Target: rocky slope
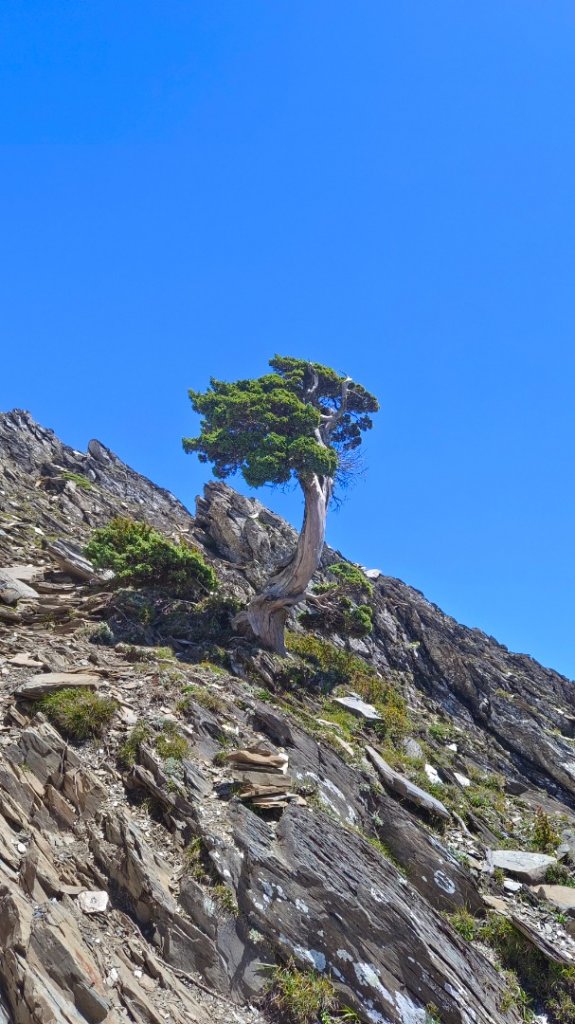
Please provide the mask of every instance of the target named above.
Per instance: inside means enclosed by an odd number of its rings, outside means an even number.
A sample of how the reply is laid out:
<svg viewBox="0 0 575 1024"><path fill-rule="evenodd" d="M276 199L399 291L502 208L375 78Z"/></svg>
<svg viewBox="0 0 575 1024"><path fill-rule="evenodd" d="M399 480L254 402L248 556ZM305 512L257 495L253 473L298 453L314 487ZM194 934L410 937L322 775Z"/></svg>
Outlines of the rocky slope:
<svg viewBox="0 0 575 1024"><path fill-rule="evenodd" d="M327 548L309 603L293 626L290 658L278 660L234 635L230 615L290 550L294 530L261 505L221 484L208 485L193 517L174 497L130 469L97 440L83 453L72 450L21 410L0 415L0 683L3 701L0 763L0 1022L27 1023L293 1021L268 991L277 964L331 978L338 1005L306 1023L342 1020L341 1008L349 1005L362 1021L459 1024L516 1021L525 1015L524 996L506 968L514 968L535 1010L568 1024L575 966L573 860L575 856L575 712L572 682L446 616L410 586L371 570L360 585L374 628L353 640L345 624L360 598L342 599L333 569L343 557ZM184 538L203 552L221 580L218 594L193 604L156 592L120 591L81 556L91 531L118 514L144 520L174 539ZM73 686L115 701L111 723L101 737L78 742L62 735L39 697Z"/></svg>

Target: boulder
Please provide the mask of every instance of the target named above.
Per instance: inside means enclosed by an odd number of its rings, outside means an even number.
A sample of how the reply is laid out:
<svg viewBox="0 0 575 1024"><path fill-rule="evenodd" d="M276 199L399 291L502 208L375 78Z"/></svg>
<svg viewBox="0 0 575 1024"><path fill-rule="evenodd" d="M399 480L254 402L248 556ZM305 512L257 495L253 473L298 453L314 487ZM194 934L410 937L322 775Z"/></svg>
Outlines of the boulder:
<svg viewBox="0 0 575 1024"><path fill-rule="evenodd" d="M555 906L560 911L570 917L575 917L575 888L569 886L548 884L540 885L534 890L541 895Z"/></svg>
<svg viewBox="0 0 575 1024"><path fill-rule="evenodd" d="M404 776L397 772L388 765L374 748L367 746L366 752L370 760L376 769L383 783L388 789L418 806L427 812L435 814L446 820L450 818L449 812L443 803L425 791L421 789Z"/></svg>
<svg viewBox="0 0 575 1024"><path fill-rule="evenodd" d="M556 858L545 854L518 850L503 850L491 850L491 861L494 868L499 868L523 882L532 884L544 880L548 868L557 864Z"/></svg>

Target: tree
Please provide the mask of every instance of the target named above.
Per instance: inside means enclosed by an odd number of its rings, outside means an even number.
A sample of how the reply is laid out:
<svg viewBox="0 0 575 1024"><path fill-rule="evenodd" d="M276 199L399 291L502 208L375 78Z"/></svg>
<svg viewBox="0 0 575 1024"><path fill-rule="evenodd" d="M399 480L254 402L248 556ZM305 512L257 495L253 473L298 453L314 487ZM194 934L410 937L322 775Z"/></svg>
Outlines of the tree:
<svg viewBox="0 0 575 1024"><path fill-rule="evenodd" d="M296 548L289 561L276 569L262 592L251 601L246 611L238 617L263 645L284 654L284 627L291 609L304 599L306 589L319 563L324 543L327 512L336 476L344 470L348 455L361 444L362 432L372 427L371 413L378 411L377 399L362 386L326 366L290 357L275 356L269 364L273 372L259 378L228 383L212 378L206 392L189 391L193 409L203 417L199 436L183 440L185 452L196 452L201 462L212 462L215 476L222 480L239 470L250 487L286 483L295 477L302 488L305 501L304 519Z"/></svg>

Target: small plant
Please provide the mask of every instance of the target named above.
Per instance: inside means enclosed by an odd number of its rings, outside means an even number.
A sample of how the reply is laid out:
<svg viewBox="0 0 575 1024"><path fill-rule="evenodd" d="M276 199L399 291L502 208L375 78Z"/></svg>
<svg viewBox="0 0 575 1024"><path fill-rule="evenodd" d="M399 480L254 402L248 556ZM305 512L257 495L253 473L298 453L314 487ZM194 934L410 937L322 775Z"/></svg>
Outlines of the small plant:
<svg viewBox="0 0 575 1024"><path fill-rule="evenodd" d="M477 922L473 915L465 908L460 908L450 915L448 918L452 926L466 941L470 942L476 937L477 927Z"/></svg>
<svg viewBox="0 0 575 1024"><path fill-rule="evenodd" d="M453 730L451 726L445 723L437 721L430 724L428 728L428 732L431 737L437 741L446 743L453 737Z"/></svg>
<svg viewBox="0 0 575 1024"><path fill-rule="evenodd" d="M548 867L545 876L545 883L550 884L562 885L575 888L575 878L570 870L563 864L558 863L554 865L553 864Z"/></svg>
<svg viewBox="0 0 575 1024"><path fill-rule="evenodd" d="M144 721L140 721L132 730L124 743L120 748L119 753L119 760L122 767L129 768L133 766L137 760L140 745L150 739L152 732L150 725Z"/></svg>
<svg viewBox="0 0 575 1024"><path fill-rule="evenodd" d="M69 471L64 471L61 475L66 480L74 483L82 489L88 491L92 489L92 483L88 478L83 475Z"/></svg>
<svg viewBox="0 0 575 1024"><path fill-rule="evenodd" d="M176 723L167 720L162 727L162 732L155 738L155 749L159 756L164 760L172 759L179 761L183 760L188 752L188 744L186 740L179 732Z"/></svg>
<svg viewBox="0 0 575 1024"><path fill-rule="evenodd" d="M232 916L238 916L239 910L234 894L230 887L224 884L215 884L211 890L211 896L219 907L224 911Z"/></svg>
<svg viewBox="0 0 575 1024"><path fill-rule="evenodd" d="M185 687L183 691L184 695L178 702L176 706L179 711L184 713L189 709L190 703L194 702L213 712L219 712L223 711L225 706L223 701L215 694L207 688L195 684L191 684Z"/></svg>
<svg viewBox="0 0 575 1024"><path fill-rule="evenodd" d="M110 627L106 622L102 622L92 631L89 637L90 642L97 645L108 646L113 646L115 642L115 637Z"/></svg>
<svg viewBox="0 0 575 1024"><path fill-rule="evenodd" d="M196 598L200 593L213 591L217 584L216 574L199 553L183 543L174 544L148 524L126 518L118 517L105 526L95 531L86 549L86 555L97 567L113 569L117 583L152 587L168 591L173 597Z"/></svg>
<svg viewBox="0 0 575 1024"><path fill-rule="evenodd" d="M363 572L359 567L348 562L340 562L330 566L328 570L331 574L336 576L340 584L353 590L363 591L370 596L373 594L373 585Z"/></svg>
<svg viewBox="0 0 575 1024"><path fill-rule="evenodd" d="M532 828L531 840L533 848L544 853L553 853L561 841L561 837L556 828L552 820L542 807L537 807L535 813L535 817Z"/></svg>
<svg viewBox="0 0 575 1024"><path fill-rule="evenodd" d="M101 735L112 719L117 708L117 703L111 699L98 696L91 691L77 688L70 688L57 691L42 697L38 703L40 708L51 722L67 737L79 740Z"/></svg>
<svg viewBox="0 0 575 1024"><path fill-rule="evenodd" d="M437 1006L433 1003L428 1003L426 1007L425 1024L441 1024L441 1020Z"/></svg>
<svg viewBox="0 0 575 1024"><path fill-rule="evenodd" d="M303 971L296 968L291 960L285 967L275 966L272 971L272 976L267 995L267 1005L283 1024L316 1024L330 1019L329 1015L337 1009L337 1001L334 989L330 980L314 971Z"/></svg>

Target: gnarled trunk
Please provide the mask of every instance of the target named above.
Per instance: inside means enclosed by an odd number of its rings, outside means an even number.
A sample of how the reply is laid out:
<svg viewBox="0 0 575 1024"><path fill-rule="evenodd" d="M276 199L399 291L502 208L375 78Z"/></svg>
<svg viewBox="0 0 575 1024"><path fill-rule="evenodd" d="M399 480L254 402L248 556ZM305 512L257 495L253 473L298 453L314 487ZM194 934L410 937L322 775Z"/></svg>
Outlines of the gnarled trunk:
<svg viewBox="0 0 575 1024"><path fill-rule="evenodd" d="M331 478L313 475L300 479L305 501L304 518L296 549L288 564L271 577L263 592L252 600L246 611L237 616L235 622L238 627L247 625L262 645L278 653L285 653L284 635L285 623L292 607L304 599L307 586L319 564L324 544L328 503L331 496L333 482Z"/></svg>

